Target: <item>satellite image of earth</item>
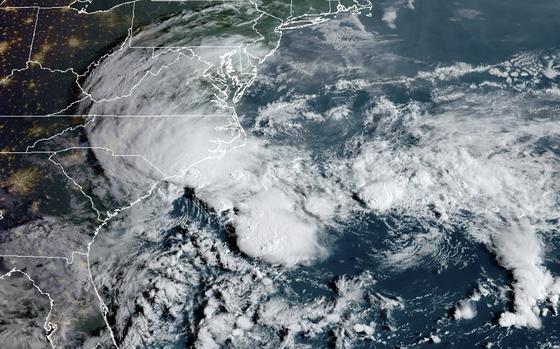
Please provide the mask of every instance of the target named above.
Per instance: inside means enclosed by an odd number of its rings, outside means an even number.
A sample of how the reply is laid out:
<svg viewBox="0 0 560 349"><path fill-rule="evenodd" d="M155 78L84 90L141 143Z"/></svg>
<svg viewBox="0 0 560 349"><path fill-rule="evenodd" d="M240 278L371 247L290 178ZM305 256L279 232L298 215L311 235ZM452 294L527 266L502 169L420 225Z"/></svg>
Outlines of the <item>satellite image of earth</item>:
<svg viewBox="0 0 560 349"><path fill-rule="evenodd" d="M381 0L0 0L0 349L110 349L163 348L228 349L471 348L560 348L560 2L554 0Z"/></svg>

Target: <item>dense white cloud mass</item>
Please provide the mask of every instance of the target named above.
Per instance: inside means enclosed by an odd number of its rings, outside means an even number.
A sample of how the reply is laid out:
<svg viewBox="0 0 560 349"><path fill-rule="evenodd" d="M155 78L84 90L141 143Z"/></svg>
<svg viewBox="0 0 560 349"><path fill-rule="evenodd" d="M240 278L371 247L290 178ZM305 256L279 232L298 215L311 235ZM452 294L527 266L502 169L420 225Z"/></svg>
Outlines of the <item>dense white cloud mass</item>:
<svg viewBox="0 0 560 349"><path fill-rule="evenodd" d="M230 222L235 225L238 245L248 255L263 258L270 262L291 265L306 263L326 255L326 248L320 244L321 230L334 223L333 219L342 213L344 202L349 200L341 191L340 185L331 183L320 175L318 166L313 163L307 152L290 147L277 147L249 137L246 145L229 153L221 159L207 161L190 168L185 177L185 183L196 189L197 197L208 203L219 211L227 211Z"/></svg>
<svg viewBox="0 0 560 349"><path fill-rule="evenodd" d="M534 229L526 218L522 216L519 221L510 225L507 233L497 234L494 243L497 251L500 264L512 271L514 280L514 312L507 312L501 315L499 322L502 326L528 326L537 328L541 326L540 316L542 311L538 303L547 300L556 305L560 292L560 280L552 275L543 265L543 248L542 243L535 234Z"/></svg>
<svg viewBox="0 0 560 349"><path fill-rule="evenodd" d="M111 149L116 154L128 154L141 155L154 166L144 166L137 175L154 177L154 167L160 175L172 176L180 174L184 169L193 164L204 159L218 157L224 154L227 149L242 144L243 140L239 130L233 123L233 117L207 115L209 116L200 116L160 117L146 118L109 118L101 119L92 126L89 138L92 146ZM104 150L93 150L99 155L101 161L105 163L111 160L101 156Z"/></svg>
<svg viewBox="0 0 560 349"><path fill-rule="evenodd" d="M385 9L384 8L382 20L392 29L396 29L397 28L395 22L397 18L397 9L394 7L389 7Z"/></svg>
<svg viewBox="0 0 560 349"><path fill-rule="evenodd" d="M476 306L472 301L466 300L461 300L455 307L453 313L453 318L457 320L463 320L461 319L469 320L474 318L477 314Z"/></svg>

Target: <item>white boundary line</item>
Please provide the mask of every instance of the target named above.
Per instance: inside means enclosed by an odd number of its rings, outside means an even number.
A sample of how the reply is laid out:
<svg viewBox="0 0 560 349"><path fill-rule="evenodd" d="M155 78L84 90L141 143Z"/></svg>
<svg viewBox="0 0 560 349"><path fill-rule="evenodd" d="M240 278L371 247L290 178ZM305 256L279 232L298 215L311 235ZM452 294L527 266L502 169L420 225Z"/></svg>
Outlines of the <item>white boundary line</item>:
<svg viewBox="0 0 560 349"><path fill-rule="evenodd" d="M28 57L27 62L31 61L32 54L33 52L34 44L36 33L37 28L39 19L40 9L41 8L37 8L36 11L36 16L33 31L32 37L29 50L29 54Z"/></svg>
<svg viewBox="0 0 560 349"><path fill-rule="evenodd" d="M29 255L7 254L1 254L0 252L0 258L17 258L48 259L56 259L65 260L67 264L73 264L74 260L74 255L76 254L85 256L88 255L84 252L81 252L73 251L70 258L59 256L55 256L33 255Z"/></svg>
<svg viewBox="0 0 560 349"><path fill-rule="evenodd" d="M21 155L40 154L51 155L48 160L51 160L51 157L67 151L78 150L102 150L106 151L110 153L112 157L123 157L140 158L158 172L164 177L170 176L164 172L158 167L150 161L141 155L127 154L115 154L112 149L105 147L73 147L65 148L61 150L51 151L28 151L41 141L50 139L48 138L46 139L42 139L35 142L34 145L26 147L29 149L24 152L22 151L0 151L0 155ZM59 166L61 165L57 163Z"/></svg>

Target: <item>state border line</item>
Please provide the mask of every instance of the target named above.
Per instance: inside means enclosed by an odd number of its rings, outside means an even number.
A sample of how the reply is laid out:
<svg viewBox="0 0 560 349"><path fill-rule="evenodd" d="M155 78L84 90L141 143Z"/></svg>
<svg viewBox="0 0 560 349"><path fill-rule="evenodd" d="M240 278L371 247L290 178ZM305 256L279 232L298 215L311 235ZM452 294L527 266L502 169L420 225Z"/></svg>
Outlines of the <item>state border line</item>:
<svg viewBox="0 0 560 349"><path fill-rule="evenodd" d="M0 254L0 258L14 258L35 259L44 259L61 260L65 260L67 264L73 264L74 262L74 255L78 255L87 256L87 252L72 251L71 256L70 258L66 257L59 256L37 255L29 255L7 254Z"/></svg>

